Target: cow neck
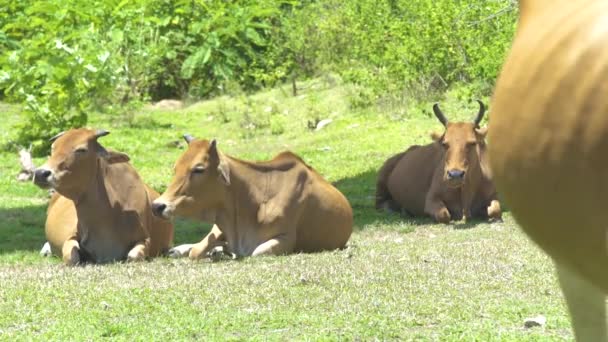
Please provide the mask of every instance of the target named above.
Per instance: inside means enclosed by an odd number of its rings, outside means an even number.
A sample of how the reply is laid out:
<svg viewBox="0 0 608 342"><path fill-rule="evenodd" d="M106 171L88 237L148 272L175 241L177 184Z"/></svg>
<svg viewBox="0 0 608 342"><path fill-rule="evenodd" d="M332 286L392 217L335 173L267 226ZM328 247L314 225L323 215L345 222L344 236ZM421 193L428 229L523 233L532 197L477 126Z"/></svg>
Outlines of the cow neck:
<svg viewBox="0 0 608 342"><path fill-rule="evenodd" d="M230 170L230 185L226 187L226 193L223 207L218 213L217 221L221 228L230 226L236 239L238 233L236 227L246 227L255 224L255 222L239 222L248 218L256 219L257 215L257 211L260 203L267 201L269 196L270 176L272 169L268 168L260 169L248 162L244 162L234 158L227 156L226 157Z"/></svg>
<svg viewBox="0 0 608 342"><path fill-rule="evenodd" d="M487 153L487 145L484 143L478 147L478 151L479 165L481 175L486 178L491 178L491 170L489 164L489 159Z"/></svg>
<svg viewBox="0 0 608 342"><path fill-rule="evenodd" d="M104 180L105 168L107 167L98 157L95 169L95 174L91 177L91 181L85 192L81 195L75 203L79 219L82 218L92 218L94 220L108 212L111 206L110 205L108 196Z"/></svg>

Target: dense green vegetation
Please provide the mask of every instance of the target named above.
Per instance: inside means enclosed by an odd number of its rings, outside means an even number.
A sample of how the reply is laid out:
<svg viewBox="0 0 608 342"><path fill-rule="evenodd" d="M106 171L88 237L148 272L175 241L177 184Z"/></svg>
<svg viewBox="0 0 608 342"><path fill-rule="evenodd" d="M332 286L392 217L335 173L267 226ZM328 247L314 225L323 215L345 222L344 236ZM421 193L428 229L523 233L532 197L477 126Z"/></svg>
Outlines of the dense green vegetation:
<svg viewBox="0 0 608 342"><path fill-rule="evenodd" d="M47 147L46 139L67 127L84 125L91 111L131 113L139 102L167 98L200 99L218 95L231 95L330 73L338 74L347 82L359 85L355 105L362 107L379 104L404 107L458 84L463 87L463 97L488 95L513 33L517 6L513 0L478 0L471 2L444 0L299 0L226 1L222 0L138 0L68 1L48 0L0 1L0 99L23 104L25 109L15 131L0 137L3 143L33 144L37 152Z"/></svg>
<svg viewBox="0 0 608 342"><path fill-rule="evenodd" d="M172 175L172 166L185 147L181 134L188 132L197 137L216 138L222 152L248 160L264 160L287 148L297 153L346 195L354 210L356 228L345 250L322 253L245 259L215 263L161 258L138 264L91 265L71 268L61 266L59 258L42 258L37 254L45 239L43 230L47 193L31 184L14 181L19 169L16 153L0 152L0 314L0 340L110 340L123 341L174 340L237 341L358 341L542 341L573 340L568 318L550 259L530 242L507 212L503 223L459 222L440 226L427 219L412 219L373 210L376 172L385 159L410 145L430 142L429 132L442 129L440 122L413 109L404 117L372 108L354 109L351 104L358 88L335 77L301 82L301 94L292 97L289 85L247 96L223 97L198 103L179 111L145 110L136 113L130 121L118 120L119 114L90 114L90 126L110 130L111 134L99 140L104 146L127 153L144 180L158 191L164 190ZM470 120L477 111L477 103L458 100L458 92L447 92L442 107L451 120ZM177 219L175 244L198 241L209 230L209 225ZM0 123L0 131L6 130L20 118L13 106L0 105L5 115ZM548 319L545 327L524 329L524 319L542 314ZM309 129L308 121L317 116L334 120L321 130ZM45 158L35 158L38 166Z"/></svg>

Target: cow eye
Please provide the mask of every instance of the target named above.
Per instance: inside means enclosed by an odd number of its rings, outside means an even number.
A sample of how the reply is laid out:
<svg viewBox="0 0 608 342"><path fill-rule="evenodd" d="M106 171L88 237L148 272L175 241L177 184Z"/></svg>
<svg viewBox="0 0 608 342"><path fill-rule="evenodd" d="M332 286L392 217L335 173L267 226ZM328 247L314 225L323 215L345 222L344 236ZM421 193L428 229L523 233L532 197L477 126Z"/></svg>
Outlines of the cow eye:
<svg viewBox="0 0 608 342"><path fill-rule="evenodd" d="M442 146L446 149L450 148L449 147L449 144L446 142L442 142Z"/></svg>
<svg viewBox="0 0 608 342"><path fill-rule="evenodd" d="M81 153L86 153L88 151L87 148L81 147L82 148L77 148L75 151L75 152L80 154Z"/></svg>
<svg viewBox="0 0 608 342"><path fill-rule="evenodd" d="M193 174L201 174L205 172L205 167L201 166L197 166L193 168L192 171Z"/></svg>
<svg viewBox="0 0 608 342"><path fill-rule="evenodd" d="M477 145L477 142L475 141L471 142L469 142L467 143L467 147L473 147Z"/></svg>

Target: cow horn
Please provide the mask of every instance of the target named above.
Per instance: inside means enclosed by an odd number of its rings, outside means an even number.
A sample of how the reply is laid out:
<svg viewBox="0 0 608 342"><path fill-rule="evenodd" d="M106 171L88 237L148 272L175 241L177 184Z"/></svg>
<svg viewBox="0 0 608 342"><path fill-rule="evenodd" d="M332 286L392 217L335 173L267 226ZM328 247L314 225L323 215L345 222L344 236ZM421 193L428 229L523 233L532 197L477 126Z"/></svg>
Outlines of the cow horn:
<svg viewBox="0 0 608 342"><path fill-rule="evenodd" d="M95 132L95 138L99 138L107 135L111 133L110 132L106 130L100 129Z"/></svg>
<svg viewBox="0 0 608 342"><path fill-rule="evenodd" d="M63 131L59 133L49 139L50 142L53 142L60 137L65 134L65 131Z"/></svg>
<svg viewBox="0 0 608 342"><path fill-rule="evenodd" d="M485 113L485 107L482 101L478 100L476 100L479 104L480 108L478 113L477 116L474 121L475 127L478 127L482 120Z"/></svg>
<svg viewBox="0 0 608 342"><path fill-rule="evenodd" d="M184 134L183 137L188 144L189 144L194 140L196 139L191 135L189 134Z"/></svg>
<svg viewBox="0 0 608 342"><path fill-rule="evenodd" d="M435 114L435 115L441 123L445 126L447 126L448 120L440 109L438 103L435 103L433 106L433 110Z"/></svg>

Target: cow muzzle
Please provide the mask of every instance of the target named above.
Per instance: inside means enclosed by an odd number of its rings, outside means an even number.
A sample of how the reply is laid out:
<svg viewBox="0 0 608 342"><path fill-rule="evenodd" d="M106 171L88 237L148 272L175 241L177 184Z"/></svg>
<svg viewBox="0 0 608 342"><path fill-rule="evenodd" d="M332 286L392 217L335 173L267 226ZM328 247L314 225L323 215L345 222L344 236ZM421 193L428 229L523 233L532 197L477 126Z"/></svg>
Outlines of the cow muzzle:
<svg viewBox="0 0 608 342"><path fill-rule="evenodd" d="M53 171L43 167L39 167L41 168L37 168L34 172L33 182L38 186L44 189L52 187L54 184L54 175Z"/></svg>
<svg viewBox="0 0 608 342"><path fill-rule="evenodd" d="M170 219L172 217L173 211L170 205L167 204L163 202L154 201L151 206L152 211L155 216L166 219Z"/></svg>
<svg viewBox="0 0 608 342"><path fill-rule="evenodd" d="M461 186L464 181L465 171L456 169L451 169L446 172L446 179L449 185L453 187L457 187Z"/></svg>

